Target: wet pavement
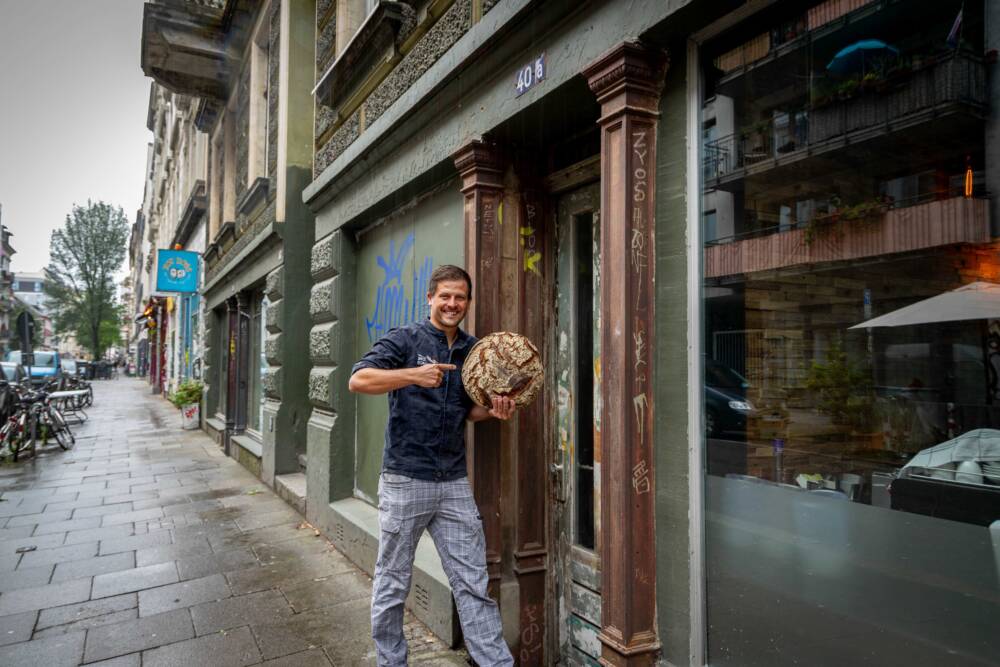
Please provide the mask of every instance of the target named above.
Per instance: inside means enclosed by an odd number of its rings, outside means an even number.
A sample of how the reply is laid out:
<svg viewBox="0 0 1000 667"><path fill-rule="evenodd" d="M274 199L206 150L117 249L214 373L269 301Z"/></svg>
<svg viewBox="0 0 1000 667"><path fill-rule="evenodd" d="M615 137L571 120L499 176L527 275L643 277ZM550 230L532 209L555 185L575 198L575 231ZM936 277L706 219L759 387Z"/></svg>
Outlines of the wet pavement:
<svg viewBox="0 0 1000 667"><path fill-rule="evenodd" d="M144 380L124 379L94 383L95 399L86 422L73 428L78 444L69 452L46 446L33 458L0 466L0 665L103 665L121 667L144 665L375 665L369 630L370 580L280 498L222 451L201 431L181 431L179 412L162 398L150 395ZM412 665L466 665L463 654L450 651L421 624L407 614L406 634L409 638Z"/></svg>

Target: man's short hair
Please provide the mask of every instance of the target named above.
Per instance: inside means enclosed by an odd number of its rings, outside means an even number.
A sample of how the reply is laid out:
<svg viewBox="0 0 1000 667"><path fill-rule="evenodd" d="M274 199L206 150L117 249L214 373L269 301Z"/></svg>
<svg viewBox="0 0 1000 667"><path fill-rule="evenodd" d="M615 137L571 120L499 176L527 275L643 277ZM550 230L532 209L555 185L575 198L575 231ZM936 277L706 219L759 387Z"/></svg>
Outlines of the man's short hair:
<svg viewBox="0 0 1000 667"><path fill-rule="evenodd" d="M468 287L468 299L471 300L472 296L472 283L471 278L465 270L457 266L451 265L441 265L432 272L428 285L428 296L436 294L437 287L439 282L464 280Z"/></svg>

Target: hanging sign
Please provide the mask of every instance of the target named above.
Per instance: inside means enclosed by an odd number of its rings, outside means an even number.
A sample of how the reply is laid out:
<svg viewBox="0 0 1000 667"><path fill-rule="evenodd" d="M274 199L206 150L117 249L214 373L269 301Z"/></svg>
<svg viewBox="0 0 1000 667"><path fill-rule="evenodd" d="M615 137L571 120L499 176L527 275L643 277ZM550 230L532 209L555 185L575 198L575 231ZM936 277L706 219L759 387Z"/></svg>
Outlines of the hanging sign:
<svg viewBox="0 0 1000 667"><path fill-rule="evenodd" d="M198 253L190 251L157 249L157 273L156 288L157 292L169 292L192 293L197 292L198 286L198 275L199 257Z"/></svg>

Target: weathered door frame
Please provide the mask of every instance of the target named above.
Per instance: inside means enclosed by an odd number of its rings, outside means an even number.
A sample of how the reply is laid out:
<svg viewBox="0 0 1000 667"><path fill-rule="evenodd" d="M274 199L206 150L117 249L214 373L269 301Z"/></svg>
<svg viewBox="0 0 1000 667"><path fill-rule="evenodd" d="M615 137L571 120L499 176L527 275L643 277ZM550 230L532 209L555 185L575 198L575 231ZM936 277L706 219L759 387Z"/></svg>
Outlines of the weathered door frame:
<svg viewBox="0 0 1000 667"><path fill-rule="evenodd" d="M555 222L556 249L550 281L551 302L556 305L556 314L546 335L548 365L551 435L546 444L551 473L550 500L548 504L552 561L549 571L549 611L550 643L552 654L567 659L572 651L573 617L578 617L600 629L600 556L599 467L594 468L594 550L577 545L578 531L576 466L580 440L577 430L576 398L580 395L577 362L579 354L594 360L600 344L599 325L595 326L589 350L579 350L577 275L573 267L579 260L581 216L589 214L589 224L600 233L600 209L599 156L574 165L548 178ZM599 380L594 373L591 391L599 397ZM594 432L594 455L600 452L600 434ZM599 267L599 253L591 252L591 264ZM593 305L600 307L598 291L591 295ZM595 425L592 402L589 421ZM592 248L600 238L590 235ZM594 648L600 654L599 642Z"/></svg>

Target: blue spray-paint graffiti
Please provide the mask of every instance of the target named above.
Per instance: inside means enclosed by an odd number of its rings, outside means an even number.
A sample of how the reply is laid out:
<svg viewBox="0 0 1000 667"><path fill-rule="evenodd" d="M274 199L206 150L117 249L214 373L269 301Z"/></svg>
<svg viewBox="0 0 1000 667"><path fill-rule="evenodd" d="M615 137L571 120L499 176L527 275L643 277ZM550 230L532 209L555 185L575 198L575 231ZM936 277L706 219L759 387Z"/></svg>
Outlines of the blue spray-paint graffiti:
<svg viewBox="0 0 1000 667"><path fill-rule="evenodd" d="M409 291L404 283L403 270L415 242L414 234L410 233L397 250L394 241L390 239L387 257L378 256L376 260L384 275L382 283L378 286L371 316L365 318L369 342L373 343L392 328L429 317L429 310L425 297L433 267L433 258L425 256L421 264L417 265L415 260Z"/></svg>

